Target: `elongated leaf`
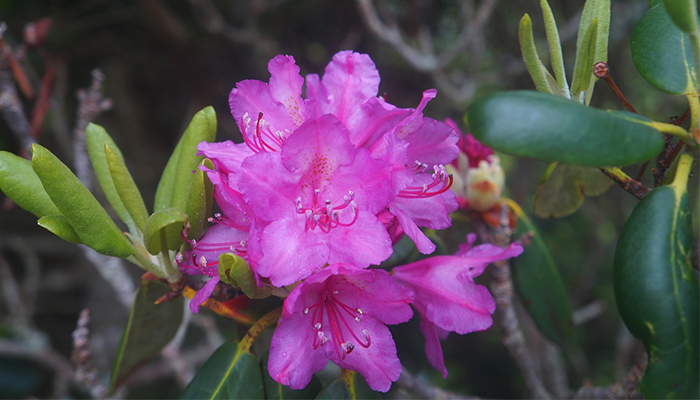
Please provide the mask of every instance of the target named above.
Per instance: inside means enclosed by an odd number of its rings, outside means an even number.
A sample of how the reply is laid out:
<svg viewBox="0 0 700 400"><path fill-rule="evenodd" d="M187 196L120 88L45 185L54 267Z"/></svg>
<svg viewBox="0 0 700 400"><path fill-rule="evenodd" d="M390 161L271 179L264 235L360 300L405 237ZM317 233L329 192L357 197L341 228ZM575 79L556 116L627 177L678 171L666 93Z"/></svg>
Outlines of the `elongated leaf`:
<svg viewBox="0 0 700 400"><path fill-rule="evenodd" d="M61 213L53 203L44 189L38 177L32 168L30 161L5 151L0 151L0 189L20 207L30 212L39 218L46 215L56 215Z"/></svg>
<svg viewBox="0 0 700 400"><path fill-rule="evenodd" d="M273 380L268 373L268 365L269 351L261 361L261 366L265 392L265 399L274 399L278 400L291 399L314 399L322 389L322 385L319 379L314 375L308 385L304 389L298 390L294 390Z"/></svg>
<svg viewBox="0 0 700 400"><path fill-rule="evenodd" d="M155 301L168 292L170 288L166 285L158 281L142 281L141 285L135 295L135 299L131 309L128 322L123 335L111 377L110 394L114 391L134 369L143 363L157 356L160 352L174 337L179 327L183 317L183 298L179 297L167 302L156 305Z"/></svg>
<svg viewBox="0 0 700 400"><path fill-rule="evenodd" d="M166 249L171 250L177 249L183 242L181 232L187 220L187 215L175 208L169 208L169 209L158 211L151 215L147 221L144 230L144 244L149 253L156 255L160 253Z"/></svg>
<svg viewBox="0 0 700 400"><path fill-rule="evenodd" d="M377 399L382 398L380 394L371 390L362 376L353 371L344 370L339 379L333 381L320 392L316 399L345 399L349 400L366 399Z"/></svg>
<svg viewBox="0 0 700 400"><path fill-rule="evenodd" d="M563 164L557 164L551 166L543 181L538 187L535 195L534 210L537 216L543 218L559 218L572 214L582 206L586 196L591 197L602 195L613 185L613 181L607 177L595 168L575 166Z"/></svg>
<svg viewBox="0 0 700 400"><path fill-rule="evenodd" d="M540 5L542 9L546 35L551 59L552 69L558 86L565 97L570 98L570 94L566 76L562 50L558 29L554 16L550 6L546 0L540 0Z"/></svg>
<svg viewBox="0 0 700 400"><path fill-rule="evenodd" d="M38 225L46 229L62 239L75 244L82 244L82 242L77 234L64 215L46 215L38 219Z"/></svg>
<svg viewBox="0 0 700 400"><path fill-rule="evenodd" d="M88 152L94 172L107 200L112 208L122 221L127 224L132 232L136 231L136 224L124 205L115 187L109 168L105 151L105 144L110 147L121 162L124 162L122 153L103 127L92 123L89 123L86 129L86 143Z"/></svg>
<svg viewBox="0 0 700 400"><path fill-rule="evenodd" d="M35 143L32 147L32 167L39 178L46 192L58 209L66 218L84 244L103 254L126 258L134 252L131 243L115 224L104 209L89 191L70 170L67 166L48 150Z"/></svg>
<svg viewBox="0 0 700 400"><path fill-rule="evenodd" d="M519 27L519 37L521 52L527 69L534 83L537 90L543 92L551 94L553 93L552 89L546 75L546 70L537 52L535 45L532 27L532 22L530 16L526 13L521 19Z"/></svg>
<svg viewBox="0 0 700 400"><path fill-rule="evenodd" d="M193 118L177 145L166 166L156 191L154 211L158 211L173 207L183 211L185 210L189 186L193 176L193 172L204 158L197 155L197 144L203 141L214 141L216 132L216 116L213 108L209 106L198 112Z"/></svg>
<svg viewBox="0 0 700 400"><path fill-rule="evenodd" d="M124 206L140 231L144 229L148 216L144 201L136 185L123 160L106 142L104 146L104 151L114 186Z"/></svg>
<svg viewBox="0 0 700 400"><path fill-rule="evenodd" d="M690 37L674 24L666 9L662 0L651 4L649 9L635 27L631 37L631 48L634 64L644 79L657 88L665 92L678 95L696 93L698 89L697 76L692 72L696 68L690 44Z"/></svg>
<svg viewBox="0 0 700 400"><path fill-rule="evenodd" d="M218 348L204 364L179 398L186 399L264 399L264 388L261 370L256 358L249 351L239 351L237 342L228 341Z"/></svg>
<svg viewBox="0 0 700 400"><path fill-rule="evenodd" d="M577 50L577 56L572 79L571 92L574 99L578 98L580 93L587 90L593 70L593 64L595 63L597 34L598 34L598 21L596 17L588 27L586 34L581 44L581 48Z"/></svg>
<svg viewBox="0 0 700 400"><path fill-rule="evenodd" d="M211 215L213 203L212 197L214 188L213 185L204 171L197 169L191 182L186 203L185 212L188 215L190 226L188 233L188 238L198 240L201 236L209 215ZM205 159L202 164L211 170L214 170L214 165L210 160Z"/></svg>
<svg viewBox="0 0 700 400"><path fill-rule="evenodd" d="M678 28L687 33L697 32L698 28L698 23L697 14L698 16L697 0L664 0L664 5L669 15Z"/></svg>
<svg viewBox="0 0 700 400"><path fill-rule="evenodd" d="M644 343L649 357L649 362L640 387L643 395L648 398L699 398L700 372L698 357L699 351L698 282L691 265L693 240L689 201L686 185L689 166L684 169L685 178L675 179L673 185L657 187L637 205L621 232L616 250L614 268L614 286L618 309L629 331Z"/></svg>
<svg viewBox="0 0 700 400"><path fill-rule="evenodd" d="M575 335L575 331L572 319L572 309L560 275L555 263L547 247L537 229L519 207L513 207L518 219L518 226L515 236L517 237L529 231L534 233L532 241L520 256L512 260L514 282L517 290L528 312L532 317L541 333L553 342L562 345L573 342Z"/></svg>
<svg viewBox="0 0 700 400"><path fill-rule="evenodd" d="M499 92L478 100L468 108L465 119L473 135L480 141L500 151L513 155L536 158L545 161L558 161L569 164L593 166L620 166L649 160L663 149L663 139L657 130L648 125L650 121L630 113L618 112L607 112L591 108L566 99L532 91Z"/></svg>

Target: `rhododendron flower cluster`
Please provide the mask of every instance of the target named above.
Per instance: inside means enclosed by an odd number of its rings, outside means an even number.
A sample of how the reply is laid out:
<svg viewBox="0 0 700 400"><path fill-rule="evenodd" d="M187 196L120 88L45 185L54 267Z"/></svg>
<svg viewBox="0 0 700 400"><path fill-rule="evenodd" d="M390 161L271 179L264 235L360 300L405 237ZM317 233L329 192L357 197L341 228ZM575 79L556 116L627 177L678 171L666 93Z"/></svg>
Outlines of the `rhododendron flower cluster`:
<svg viewBox="0 0 700 400"><path fill-rule="evenodd" d="M244 142L201 143L198 150L216 166L206 172L215 187L215 199L222 212L211 219L215 223L200 240L190 242L191 249L176 258L183 274L204 274L212 277L190 302L195 313L219 283L218 259L222 253L232 253L246 260L259 285L289 289L278 326L272 338L268 367L272 378L295 389L306 387L312 376L330 360L344 368L360 372L373 390L387 391L402 371L394 342L386 325L402 323L412 318L414 308L421 316L421 330L426 338L426 350L430 363L447 375L439 342L450 330L461 334L490 327L495 304L487 290L472 281L489 263L518 255L523 249L515 243L506 249L484 244L451 256L434 257L387 271L373 267L390 257L393 244L405 234L412 239L421 253L430 254L436 247L419 228L443 229L450 226L450 213L459 207L451 188L454 179L444 168L459 155L458 133L448 124L425 117L422 111L437 92L428 89L415 109L397 108L378 96L379 74L368 55L346 51L335 54L322 77L312 74L302 78L293 57L280 55L269 61L270 82L251 80L240 81L230 93L229 105Z"/></svg>

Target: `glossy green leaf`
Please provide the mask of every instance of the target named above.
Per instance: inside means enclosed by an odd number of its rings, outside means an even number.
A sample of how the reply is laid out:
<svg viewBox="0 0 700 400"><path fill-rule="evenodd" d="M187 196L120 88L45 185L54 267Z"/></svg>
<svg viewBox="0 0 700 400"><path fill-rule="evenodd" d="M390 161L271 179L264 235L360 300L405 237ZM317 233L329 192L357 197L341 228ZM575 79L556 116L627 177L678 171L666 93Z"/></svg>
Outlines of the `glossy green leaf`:
<svg viewBox="0 0 700 400"><path fill-rule="evenodd" d="M204 364L184 391L180 398L185 399L260 399L264 398L264 390L263 379L260 367L256 358L249 351L240 351L237 343L230 341L220 346Z"/></svg>
<svg viewBox="0 0 700 400"><path fill-rule="evenodd" d="M649 358L649 362L640 386L642 394L647 398L699 398L700 377L699 358L699 333L698 281L691 264L693 238L689 199L683 179L687 182L688 166L680 185L677 178L672 185L657 187L637 205L623 228L617 245L614 266L614 287L618 309L627 327L633 335L643 342Z"/></svg>
<svg viewBox="0 0 700 400"><path fill-rule="evenodd" d="M319 393L316 399L344 399L348 400L367 399L377 399L381 398L380 393L371 390L362 376L353 371L344 370L340 378L333 381Z"/></svg>
<svg viewBox="0 0 700 400"><path fill-rule="evenodd" d="M472 134L480 141L499 151L512 155L535 158L545 161L557 161L569 164L589 166L621 166L646 161L657 155L663 148L663 140L658 131L649 125L649 120L627 112L608 112L587 107L567 99L531 91L500 92L477 100L467 110L465 118Z"/></svg>
<svg viewBox="0 0 700 400"><path fill-rule="evenodd" d="M194 239L198 240L201 236L208 219L212 212L213 201L212 199L214 187L207 175L204 171L197 169L191 181L186 202L185 213L188 215L190 227L187 235L189 239ZM201 165L206 166L209 170L214 170L214 164L206 158Z"/></svg>
<svg viewBox="0 0 700 400"><path fill-rule="evenodd" d="M544 241L534 225L527 216L519 208L515 210L518 218L518 225L515 237L531 231L534 235L531 242L520 256L512 260L514 284L522 301L541 333L551 341L560 345L573 342L575 335L575 331L572 319L572 310L567 293L556 265Z"/></svg>
<svg viewBox="0 0 700 400"><path fill-rule="evenodd" d="M82 242L77 234L64 215L47 215L42 217L37 221L38 225L46 229L62 239L75 244L82 244Z"/></svg>
<svg viewBox="0 0 700 400"><path fill-rule="evenodd" d="M8 152L0 151L0 189L20 207L30 212L39 218L46 215L56 215L60 213L49 197L39 179L33 169L30 161Z"/></svg>
<svg viewBox="0 0 700 400"><path fill-rule="evenodd" d="M251 299L261 299L269 297L272 293L272 287L264 285L258 287L255 276L247 262L243 258L233 253L222 253L219 258L219 276L221 281L234 287L239 288Z"/></svg>
<svg viewBox="0 0 700 400"><path fill-rule="evenodd" d="M215 139L216 131L216 116L213 108L209 106L196 113L173 152L165 168L158 185L155 197L154 211L158 211L173 207L183 211L185 210L191 180L194 175L193 172L202 161L203 157L197 155L197 144L203 141L211 142Z"/></svg>
<svg viewBox="0 0 700 400"><path fill-rule="evenodd" d="M156 305L156 301L171 290L168 286L158 281L142 281L140 286L135 295L128 322L124 332L111 376L110 389L110 394L140 365L158 355L161 351L174 337L179 327L183 317L184 300L181 296L167 302Z"/></svg>
<svg viewBox="0 0 700 400"><path fill-rule="evenodd" d="M535 215L542 218L559 218L572 214L582 206L586 196L591 197L602 195L613 185L613 181L607 177L597 169L593 168L554 163L550 167L538 187L535 195L534 206Z"/></svg>
<svg viewBox="0 0 700 400"><path fill-rule="evenodd" d="M105 152L105 144L110 147L121 162L124 162L122 153L103 127L92 123L89 123L86 129L86 144L88 152L94 172L107 200L112 208L119 217L129 228L132 232L136 231L136 224L124 205L120 197L114 184Z"/></svg>
<svg viewBox="0 0 700 400"><path fill-rule="evenodd" d="M696 67L693 57L689 35L676 26L669 15L662 0L651 4L649 9L635 27L631 37L631 48L633 61L637 69L644 78L655 87L665 92L678 95L696 93L698 85L697 78L693 72Z"/></svg>
<svg viewBox="0 0 700 400"><path fill-rule="evenodd" d="M268 363L269 351L261 361L261 366L265 392L265 399L273 399L277 400L292 399L314 399L323 387L319 379L314 375L309 383L304 389L294 390L273 380L268 373Z"/></svg>
<svg viewBox="0 0 700 400"><path fill-rule="evenodd" d="M594 60L599 61L607 62L608 46L611 11L611 0L586 0L579 25L579 29L577 39L577 60L580 52L584 49L583 44L589 26L597 19L597 29Z"/></svg>
<svg viewBox="0 0 700 400"><path fill-rule="evenodd" d="M697 17L698 15L697 0L664 0L664 5L669 15L678 28L687 33L697 32L698 28L698 21Z"/></svg>
<svg viewBox="0 0 700 400"><path fill-rule="evenodd" d="M558 30L554 15L547 0L540 0L540 4L543 14L544 23L551 61L552 68L558 86L564 97L570 98L569 87L567 81L561 44Z"/></svg>
<svg viewBox="0 0 700 400"><path fill-rule="evenodd" d="M553 94L552 88L546 76L547 72L537 52L535 45L532 27L532 22L530 16L526 13L521 19L519 27L519 39L521 51L526 67L534 83L537 90L543 92Z"/></svg>
<svg viewBox="0 0 700 400"><path fill-rule="evenodd" d="M84 244L103 254L125 258L132 254L133 250L131 243L115 224L104 209L90 192L66 166L48 150L35 143L32 147L32 167L39 178L45 190L62 215L64 215Z"/></svg>
<svg viewBox="0 0 700 400"><path fill-rule="evenodd" d="M149 215L142 197L136 185L123 160L116 151L112 149L109 144L105 143L104 147L104 151L114 186L124 206L140 231L143 231Z"/></svg>
<svg viewBox="0 0 700 400"><path fill-rule="evenodd" d="M181 235L181 231L184 227L187 220L187 215L175 208L170 208L156 212L150 216L145 225L144 232L144 244L149 253L156 255L165 250L176 250L183 242Z"/></svg>

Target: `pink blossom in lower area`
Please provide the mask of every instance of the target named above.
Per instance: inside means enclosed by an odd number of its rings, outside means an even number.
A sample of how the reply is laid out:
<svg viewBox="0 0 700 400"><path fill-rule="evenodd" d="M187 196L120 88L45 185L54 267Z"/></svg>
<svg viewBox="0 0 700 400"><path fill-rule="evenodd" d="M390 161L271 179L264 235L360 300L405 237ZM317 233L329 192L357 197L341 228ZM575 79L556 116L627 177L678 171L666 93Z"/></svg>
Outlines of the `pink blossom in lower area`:
<svg viewBox="0 0 700 400"><path fill-rule="evenodd" d="M426 351L430 364L447 375L438 338L444 338L446 332L455 332L461 334L487 329L492 323L492 315L496 306L494 299L485 287L474 283L473 279L482 274L487 265L494 262L518 256L524 251L521 245L514 243L505 249L489 244L484 244L471 248L476 236L472 234L468 238L467 243L455 256L435 256L392 269L392 276L403 285L413 290L415 298L412 304L421 316L421 330L426 338Z"/></svg>
<svg viewBox="0 0 700 400"><path fill-rule="evenodd" d="M398 285L386 271L374 269L361 269L345 264L333 264L312 275L294 289L284 302L283 315L272 339L268 367L271 378L294 389L306 387L314 372L323 368L329 359L343 368L356 371L362 375L373 390L386 392L401 373L401 365L397 357L395 344L386 324L396 324L410 320L412 313L409 303L413 300L411 291Z"/></svg>

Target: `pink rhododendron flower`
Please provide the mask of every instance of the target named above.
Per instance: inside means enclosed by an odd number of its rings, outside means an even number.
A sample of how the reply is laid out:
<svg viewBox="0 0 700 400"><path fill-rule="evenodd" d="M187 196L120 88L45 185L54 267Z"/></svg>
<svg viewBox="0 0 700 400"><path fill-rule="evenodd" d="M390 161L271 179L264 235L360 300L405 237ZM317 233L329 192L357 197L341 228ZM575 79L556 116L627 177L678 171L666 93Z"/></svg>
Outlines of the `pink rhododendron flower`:
<svg viewBox="0 0 700 400"><path fill-rule="evenodd" d="M329 359L343 368L359 372L373 390L386 392L401 373L401 365L397 357L395 344L386 324L397 324L409 320L413 314L408 304L413 300L410 291L399 286L386 271L375 269L361 269L345 264L333 264L312 275L294 289L285 301L282 317L272 339L268 367L270 375L274 380L298 390L308 385L313 373L323 368Z"/></svg>
<svg viewBox="0 0 700 400"><path fill-rule="evenodd" d="M421 331L426 338L426 353L431 364L446 376L446 372L438 339L446 336L446 332L455 332L461 334L483 330L491 326L493 313L496 306L492 296L485 287L475 284L473 279L482 274L488 264L520 255L523 250L522 245L514 243L505 249L489 244L484 244L470 248L476 238L475 234L470 234L465 245L453 256L438 256L425 259L406 265L394 268L392 274L394 278L414 291L415 299L412 304L421 316Z"/></svg>

